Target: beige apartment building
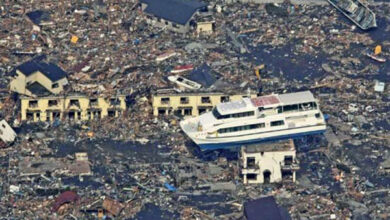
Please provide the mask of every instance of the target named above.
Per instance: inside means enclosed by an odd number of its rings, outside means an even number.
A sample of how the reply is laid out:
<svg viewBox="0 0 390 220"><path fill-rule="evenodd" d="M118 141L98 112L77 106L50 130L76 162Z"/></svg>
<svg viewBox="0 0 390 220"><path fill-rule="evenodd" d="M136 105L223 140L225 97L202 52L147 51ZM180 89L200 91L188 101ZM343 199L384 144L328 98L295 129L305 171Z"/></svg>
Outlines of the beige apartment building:
<svg viewBox="0 0 390 220"><path fill-rule="evenodd" d="M152 99L153 111L153 116L158 116L170 114L176 114L184 116L197 116L207 111L209 111L216 105L222 102L227 102L232 101L239 100L246 97L256 97L256 93L243 93L229 94L217 92L199 92L193 93L177 92L174 90L171 89L167 90L160 90L154 95Z"/></svg>
<svg viewBox="0 0 390 220"><path fill-rule="evenodd" d="M110 97L105 97L101 96L97 97L89 97L85 95L76 95L62 96L48 96L35 98L31 97L21 97L21 120L26 122L26 120L35 122L42 121L67 120L78 120L82 121L89 120L97 120L106 117L118 117L126 110L125 95L118 95Z"/></svg>

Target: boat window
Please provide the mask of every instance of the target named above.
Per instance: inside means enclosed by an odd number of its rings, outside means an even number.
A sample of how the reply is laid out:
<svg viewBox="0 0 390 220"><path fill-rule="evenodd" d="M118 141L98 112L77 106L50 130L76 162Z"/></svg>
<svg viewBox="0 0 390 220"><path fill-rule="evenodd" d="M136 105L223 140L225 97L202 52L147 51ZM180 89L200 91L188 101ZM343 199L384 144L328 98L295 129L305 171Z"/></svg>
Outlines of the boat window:
<svg viewBox="0 0 390 220"><path fill-rule="evenodd" d="M309 103L305 103L299 104L299 107L300 111L305 111L317 109L317 106L315 102L307 102Z"/></svg>
<svg viewBox="0 0 390 220"><path fill-rule="evenodd" d="M178 82L182 82L183 80L183 78L179 77L177 79Z"/></svg>
<svg viewBox="0 0 390 220"><path fill-rule="evenodd" d="M218 111L216 107L214 108L213 108L212 112L213 116L217 119L220 119L221 117L221 115Z"/></svg>
<svg viewBox="0 0 390 220"><path fill-rule="evenodd" d="M277 109L278 114L279 113L283 113L283 107L282 106L278 106Z"/></svg>
<svg viewBox="0 0 390 220"><path fill-rule="evenodd" d="M254 111L250 111L248 112L244 112L232 114L231 117L236 118L245 117L252 116L254 115Z"/></svg>
<svg viewBox="0 0 390 220"><path fill-rule="evenodd" d="M218 133L227 133L240 131L256 129L260 128L264 128L265 127L265 123L258 123L260 124L256 124L241 126L232 127L228 128L224 128L218 129Z"/></svg>
<svg viewBox="0 0 390 220"><path fill-rule="evenodd" d="M298 111L298 104L293 104L295 105L287 105L283 106L283 112L285 112Z"/></svg>
<svg viewBox="0 0 390 220"><path fill-rule="evenodd" d="M271 122L271 126L279 126L284 125L284 121L282 120L278 120L280 121L275 121Z"/></svg>

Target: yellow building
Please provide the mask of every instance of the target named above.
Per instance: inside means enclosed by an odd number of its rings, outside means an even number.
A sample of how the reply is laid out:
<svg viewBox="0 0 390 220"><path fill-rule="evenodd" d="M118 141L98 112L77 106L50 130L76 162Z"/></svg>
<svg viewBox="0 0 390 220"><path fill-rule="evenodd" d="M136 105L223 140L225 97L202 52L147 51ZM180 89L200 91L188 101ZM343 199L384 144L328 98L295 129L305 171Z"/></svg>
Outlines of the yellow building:
<svg viewBox="0 0 390 220"><path fill-rule="evenodd" d="M203 22L197 22L197 24L196 29L197 33L202 33L209 34L213 33L214 29L215 23L214 21L205 21Z"/></svg>
<svg viewBox="0 0 390 220"><path fill-rule="evenodd" d="M207 93L203 92L193 93L178 93L173 90L160 90L154 95L152 99L153 111L153 115L156 116L170 114L176 114L190 116L196 116L210 110L219 103L224 102L239 100L245 97L256 97L256 94L252 93L248 94L249 93L229 94L217 92L212 92Z"/></svg>
<svg viewBox="0 0 390 220"><path fill-rule="evenodd" d="M15 77L11 80L10 85L10 90L24 95L33 96L56 94L60 93L68 83L65 72L61 68L56 65L52 63L48 63L44 62L45 56L40 56L26 62L15 68Z"/></svg>
<svg viewBox="0 0 390 220"><path fill-rule="evenodd" d="M68 120L80 120L82 121L96 119L100 119L106 117L119 117L123 111L126 110L125 95L119 95L112 97L88 97L84 95L72 95L68 96L49 96L36 98L28 97L21 97L21 120L23 121L27 120L36 122L41 121L49 121L65 119Z"/></svg>

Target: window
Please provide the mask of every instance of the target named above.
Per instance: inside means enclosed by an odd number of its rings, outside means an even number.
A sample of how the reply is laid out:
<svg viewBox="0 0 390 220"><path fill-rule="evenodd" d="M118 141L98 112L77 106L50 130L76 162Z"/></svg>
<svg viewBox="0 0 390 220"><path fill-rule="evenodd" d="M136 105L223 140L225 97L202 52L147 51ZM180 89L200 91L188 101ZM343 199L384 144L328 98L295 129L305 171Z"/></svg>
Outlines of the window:
<svg viewBox="0 0 390 220"><path fill-rule="evenodd" d="M249 98L247 97L249 96L246 95L242 96L242 98Z"/></svg>
<svg viewBox="0 0 390 220"><path fill-rule="evenodd" d="M164 104L169 104L170 100L170 98L168 97L163 97L165 98L161 98L161 103Z"/></svg>
<svg viewBox="0 0 390 220"><path fill-rule="evenodd" d="M27 112L26 115L27 120L33 120L34 114L33 116L33 112Z"/></svg>
<svg viewBox="0 0 390 220"><path fill-rule="evenodd" d="M70 106L74 106L72 105L77 106L79 107L79 100L73 99L74 100L70 100Z"/></svg>
<svg viewBox="0 0 390 220"><path fill-rule="evenodd" d="M283 106L283 112L285 112L298 111L298 104L294 104L296 105L289 105Z"/></svg>
<svg viewBox="0 0 390 220"><path fill-rule="evenodd" d="M163 108L158 108L158 115L165 115L167 111L167 109Z"/></svg>
<svg viewBox="0 0 390 220"><path fill-rule="evenodd" d="M111 98L110 100L110 104L113 105L120 105L120 100L116 98Z"/></svg>
<svg viewBox="0 0 390 220"><path fill-rule="evenodd" d="M33 107L38 107L38 101L34 100L30 100L32 101L29 101L29 107L35 108Z"/></svg>
<svg viewBox="0 0 390 220"><path fill-rule="evenodd" d="M259 123L261 124L256 124L241 126L232 127L228 128L224 128L218 129L218 133L227 133L240 131L256 129L260 128L264 128L265 126L265 124L263 123Z"/></svg>
<svg viewBox="0 0 390 220"><path fill-rule="evenodd" d="M116 113L115 115L116 111L114 110L108 110L108 117L115 117Z"/></svg>
<svg viewBox="0 0 390 220"><path fill-rule="evenodd" d="M254 111L249 111L251 112L245 112L232 114L231 117L236 118L245 117L252 116L254 115Z"/></svg>
<svg viewBox="0 0 390 220"><path fill-rule="evenodd" d="M229 96L221 96L220 101L221 103L228 102L229 102L230 98Z"/></svg>
<svg viewBox="0 0 390 220"><path fill-rule="evenodd" d="M255 167L255 157L247 157L247 168L250 169Z"/></svg>
<svg viewBox="0 0 390 220"><path fill-rule="evenodd" d="M201 97L201 103L211 103L210 97Z"/></svg>
<svg viewBox="0 0 390 220"><path fill-rule="evenodd" d="M185 108L184 111L184 115L192 115L192 108Z"/></svg>
<svg viewBox="0 0 390 220"><path fill-rule="evenodd" d="M180 99L180 103L183 104L188 104L189 102L189 98L187 97L181 97Z"/></svg>
<svg viewBox="0 0 390 220"><path fill-rule="evenodd" d="M59 84L58 83L54 83L53 85L52 83L52 89L60 87L59 86Z"/></svg>
<svg viewBox="0 0 390 220"><path fill-rule="evenodd" d="M2 124L2 126L5 130L6 127L5 124Z"/></svg>
<svg viewBox="0 0 390 220"><path fill-rule="evenodd" d="M282 120L278 120L280 121L275 121L271 122L271 126L279 126L284 125L284 121Z"/></svg>
<svg viewBox="0 0 390 220"><path fill-rule="evenodd" d="M320 113L316 113L315 116L317 119L321 117L321 114Z"/></svg>
<svg viewBox="0 0 390 220"><path fill-rule="evenodd" d="M211 106L202 106L198 107L198 109L199 115L212 110L214 108Z"/></svg>
<svg viewBox="0 0 390 220"><path fill-rule="evenodd" d="M317 108L317 106L315 102L308 102L310 103L305 103L299 104L299 108L302 112L303 111L313 110Z"/></svg>
<svg viewBox="0 0 390 220"><path fill-rule="evenodd" d="M169 25L168 21L165 21L165 25Z"/></svg>
<svg viewBox="0 0 390 220"><path fill-rule="evenodd" d="M236 118L252 116L255 114L254 111L244 112L232 114L226 115L222 115L218 112L217 108L214 108L212 111L213 114L215 118L219 119Z"/></svg>
<svg viewBox="0 0 390 220"><path fill-rule="evenodd" d="M247 180L257 180L257 174L247 174Z"/></svg>
<svg viewBox="0 0 390 220"><path fill-rule="evenodd" d="M98 106L98 99L95 98L93 99L88 100L90 101L90 105L93 106Z"/></svg>
<svg viewBox="0 0 390 220"><path fill-rule="evenodd" d="M284 159L284 164L287 165L292 165L293 161L293 156L289 155L287 156L285 156Z"/></svg>
<svg viewBox="0 0 390 220"><path fill-rule="evenodd" d="M58 105L58 101L56 100L50 100L49 99L48 104L49 107L56 106Z"/></svg>
<svg viewBox="0 0 390 220"><path fill-rule="evenodd" d="M172 23L172 25L174 28L178 28L179 27L176 23Z"/></svg>

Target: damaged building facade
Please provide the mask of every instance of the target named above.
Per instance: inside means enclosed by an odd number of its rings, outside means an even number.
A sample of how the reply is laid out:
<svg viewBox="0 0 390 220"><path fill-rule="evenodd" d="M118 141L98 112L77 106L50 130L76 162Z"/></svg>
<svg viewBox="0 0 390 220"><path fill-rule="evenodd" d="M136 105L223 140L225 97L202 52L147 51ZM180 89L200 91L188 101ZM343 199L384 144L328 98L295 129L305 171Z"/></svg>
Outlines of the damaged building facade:
<svg viewBox="0 0 390 220"><path fill-rule="evenodd" d="M152 99L153 111L153 116L158 116L170 114L176 114L184 116L197 116L205 112L209 111L216 105L220 103L238 100L247 97L251 98L256 97L256 93L242 93L230 94L219 92L195 92L180 93L171 89L166 90L158 90L154 95Z"/></svg>
<svg viewBox="0 0 390 220"><path fill-rule="evenodd" d="M96 97L91 97L81 94L73 94L75 95L63 96L48 96L35 98L29 97L21 97L21 121L32 121L36 122L41 121L51 121L64 119L73 120L79 120L81 121L99 119L106 117L118 117L126 110L125 95L119 95L107 97L100 96Z"/></svg>
<svg viewBox="0 0 390 220"><path fill-rule="evenodd" d="M290 181L295 182L296 174L295 174L299 167L296 157L296 152L293 140L290 139L277 142L265 143L243 146L241 149L241 165L244 184L250 184L269 183L285 181Z"/></svg>
<svg viewBox="0 0 390 220"><path fill-rule="evenodd" d="M158 27L165 28L172 31L179 33L187 33L191 28L196 26L196 22L194 18L196 14L202 13L207 11L207 4L202 2L191 0L186 1L184 0L141 0L141 6L142 10L146 15L147 19L147 23Z"/></svg>

